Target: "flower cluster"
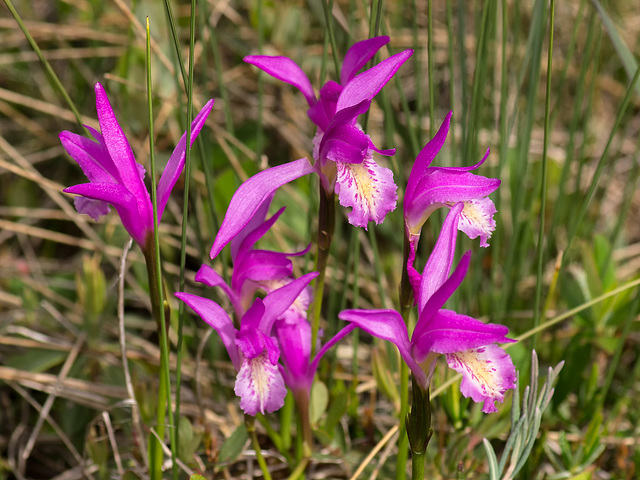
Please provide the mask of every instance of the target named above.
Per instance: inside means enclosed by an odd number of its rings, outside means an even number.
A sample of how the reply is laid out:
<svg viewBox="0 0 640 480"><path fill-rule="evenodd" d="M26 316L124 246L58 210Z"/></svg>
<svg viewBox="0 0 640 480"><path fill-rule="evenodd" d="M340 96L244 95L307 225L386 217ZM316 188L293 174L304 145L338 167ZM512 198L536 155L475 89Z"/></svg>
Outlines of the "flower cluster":
<svg viewBox="0 0 640 480"><path fill-rule="evenodd" d="M316 92L304 71L287 57L247 56L245 61L300 90L308 104L307 116L318 129L310 145L313 161L303 158L262 171L244 182L234 194L210 252L212 261L229 244L233 269L229 284L210 265L202 265L196 276L196 282L223 290L233 308L233 315L211 299L183 292L175 294L218 333L237 372L235 391L245 414L272 412L282 407L288 386L298 402L306 403L321 355L356 327L396 345L420 388L427 392L438 356L444 355L448 366L462 374L461 392L482 405L485 413L496 411L495 402L502 402L506 391L514 387L516 371L509 356L496 343L509 343L507 327L480 321L443 307L462 281L470 264L470 251L463 255L454 269L455 246L459 230L486 247L495 227L493 216L496 210L488 196L498 188L501 181L471 173L482 165L490 151L472 167L451 168L432 165L445 143L452 114L448 114L438 132L417 156L410 173L403 200L406 250L404 261L408 290L418 306L418 321L411 335L401 314L394 310L344 310L338 316L348 324L322 346L312 344L319 337L317 327L306 318L310 303L322 301L321 289L312 292L310 283L323 281L323 272L309 272L295 279L292 259L307 253L312 246L290 253L262 250L255 246L284 212L284 208L269 217L268 213L274 193L282 186L305 175L315 173L326 196L332 203L335 195L342 206L352 209L346 215L352 225L366 229L370 221L380 223L395 209L398 197L392 171L376 163L375 155L392 156L396 149L379 149L358 123L358 117L368 111L374 98L414 52L406 50L389 57L359 73L390 39L378 36L355 44L346 53L340 74L340 82L328 81ZM97 219L109 211L108 203L115 207L127 232L146 250L154 227L152 203L144 183L144 169L135 160L101 84L96 85L96 102L101 132L89 129L95 141L65 131L59 135L66 151L78 162L91 183L66 188L66 192L78 195L75 200L78 211ZM440 207L449 209L439 237L421 274L414 266L421 230L431 213ZM158 186L158 222L183 167L186 147L185 133L171 157ZM198 136L212 107L211 99L193 121L191 142Z"/></svg>

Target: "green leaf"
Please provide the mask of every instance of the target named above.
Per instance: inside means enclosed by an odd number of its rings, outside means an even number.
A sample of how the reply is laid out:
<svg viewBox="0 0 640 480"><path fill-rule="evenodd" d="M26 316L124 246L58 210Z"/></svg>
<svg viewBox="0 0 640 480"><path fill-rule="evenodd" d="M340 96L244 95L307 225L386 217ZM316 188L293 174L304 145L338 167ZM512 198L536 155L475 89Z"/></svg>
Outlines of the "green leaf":
<svg viewBox="0 0 640 480"><path fill-rule="evenodd" d="M248 440L248 434L245 425L241 423L230 437L226 439L220 451L219 460L222 463L228 463L234 461L242 452Z"/></svg>
<svg viewBox="0 0 640 480"><path fill-rule="evenodd" d="M44 372L60 364L64 361L68 354L65 352L36 349L30 349L24 353L13 356L8 359L5 364L7 366L35 373Z"/></svg>
<svg viewBox="0 0 640 480"><path fill-rule="evenodd" d="M498 480L501 472L499 471L498 466L496 455L489 441L485 438L483 439L483 443L489 464L489 476L490 480Z"/></svg>
<svg viewBox="0 0 640 480"><path fill-rule="evenodd" d="M311 423L316 424L325 412L328 406L329 395L328 390L325 384L319 380L315 380L312 385L309 412Z"/></svg>

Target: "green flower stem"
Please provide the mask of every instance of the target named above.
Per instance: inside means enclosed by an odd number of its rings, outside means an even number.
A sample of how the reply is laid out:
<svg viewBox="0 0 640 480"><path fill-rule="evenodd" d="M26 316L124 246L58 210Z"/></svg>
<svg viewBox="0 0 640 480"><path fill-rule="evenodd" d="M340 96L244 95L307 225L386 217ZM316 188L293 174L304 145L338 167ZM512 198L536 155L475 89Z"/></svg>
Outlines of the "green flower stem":
<svg viewBox="0 0 640 480"><path fill-rule="evenodd" d="M288 480L296 480L302 477L303 474L306 468L309 463L309 457L304 457L296 467L289 477L288 476Z"/></svg>
<svg viewBox="0 0 640 480"><path fill-rule="evenodd" d="M271 480L271 476L269 471L265 460L262 454L258 440L257 435L255 428L255 418L249 415L245 415L245 423L247 431L251 438L252 445L255 451L257 460L263 474L265 480Z"/></svg>
<svg viewBox="0 0 640 480"><path fill-rule="evenodd" d="M333 192L326 192L322 185L319 181L320 202L319 207L316 260L315 269L319 274L315 280L314 287L313 303L311 312L312 338L312 345L311 358L315 355L317 341L322 307L326 268L329 256L335 225L335 201Z"/></svg>
<svg viewBox="0 0 640 480"><path fill-rule="evenodd" d="M412 454L412 480L423 479L425 466L426 450L430 439L432 435L431 422L431 417L429 389L423 390L417 383L414 376L412 374L412 386L413 400L410 414L406 418L406 427Z"/></svg>
<svg viewBox="0 0 640 480"><path fill-rule="evenodd" d="M426 454L426 450L422 452L412 452L412 480L424 479L425 462Z"/></svg>
<svg viewBox="0 0 640 480"><path fill-rule="evenodd" d="M300 423L300 428L302 435L302 447L303 459L311 457L313 444L312 431L310 422L309 401L310 403L309 394L306 389L293 392L294 397L298 414L298 418Z"/></svg>
<svg viewBox="0 0 640 480"><path fill-rule="evenodd" d="M400 409L398 453L396 460L396 480L404 480L406 477L406 471L405 467L408 456L408 446L409 440L406 434L406 425L405 421L409 411L409 389L408 385L409 371L407 364L400 357L400 398L401 402ZM403 268L401 280L399 296L400 302L400 311L404 321L408 326L410 312L413 305L413 292L409 280L407 262L410 250L410 245L409 238L405 234L404 247Z"/></svg>
<svg viewBox="0 0 640 480"><path fill-rule="evenodd" d="M160 285L162 281L159 273L160 269L157 261L157 257L153 248L144 248L144 255L146 261L153 318L156 322L158 334L160 341L160 374L156 415L156 430L158 438L150 433L149 444L150 474L152 479L162 479L163 448L157 438L164 439L165 427L165 419L167 411L167 400L170 394L167 337L167 325L165 320L170 314L168 303L164 303ZM154 242L151 242L152 247Z"/></svg>

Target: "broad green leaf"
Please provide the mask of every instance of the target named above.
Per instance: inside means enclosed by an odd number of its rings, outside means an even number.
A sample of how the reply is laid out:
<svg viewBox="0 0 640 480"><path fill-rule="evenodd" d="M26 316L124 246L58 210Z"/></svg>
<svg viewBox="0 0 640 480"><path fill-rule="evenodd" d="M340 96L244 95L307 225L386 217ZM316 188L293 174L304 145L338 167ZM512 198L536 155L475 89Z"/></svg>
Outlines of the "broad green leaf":
<svg viewBox="0 0 640 480"><path fill-rule="evenodd" d="M311 423L316 424L325 412L327 408L329 399L329 395L327 387L323 382L316 380L313 384L311 390L311 395L309 412Z"/></svg>
<svg viewBox="0 0 640 480"><path fill-rule="evenodd" d="M242 452L248 439L248 434L245 425L242 423L224 443L220 451L219 460L222 463L226 463L234 461Z"/></svg>

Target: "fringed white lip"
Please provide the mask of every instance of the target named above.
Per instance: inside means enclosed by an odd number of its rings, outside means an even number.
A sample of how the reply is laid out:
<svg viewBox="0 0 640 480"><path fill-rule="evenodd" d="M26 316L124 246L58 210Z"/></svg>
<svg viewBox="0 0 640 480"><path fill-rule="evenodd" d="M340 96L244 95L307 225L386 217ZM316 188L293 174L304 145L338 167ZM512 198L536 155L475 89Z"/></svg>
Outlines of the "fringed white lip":
<svg viewBox="0 0 640 480"><path fill-rule="evenodd" d="M367 228L368 221L374 221L378 224L382 223L386 215L397 207L397 187L393 180L393 175L390 169L377 165L371 155L359 164L350 164L336 162L337 170L336 188L340 204L344 207L353 207L348 216L348 220L352 225Z"/></svg>
<svg viewBox="0 0 640 480"><path fill-rule="evenodd" d="M484 402L482 411L486 413L497 412L495 401L503 403L505 391L514 387L516 377L515 368L509 355L501 348L496 345L492 344L486 346L446 355L447 362L450 367L463 375L461 386L461 391L465 397L470 397L476 402Z"/></svg>
<svg viewBox="0 0 640 480"><path fill-rule="evenodd" d="M272 364L266 351L252 359L244 357L237 376L234 392L241 398L240 406L245 413L254 416L258 413L273 412L282 408L286 394L286 386L277 365Z"/></svg>
<svg viewBox="0 0 640 480"><path fill-rule="evenodd" d="M496 211L495 204L487 197L483 198L469 200L464 202L464 207L461 213L458 226L459 230L463 231L468 237L472 239L480 236L480 247L488 247L487 241L490 237L496 226L493 216Z"/></svg>

